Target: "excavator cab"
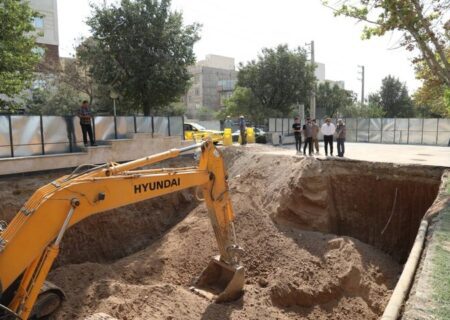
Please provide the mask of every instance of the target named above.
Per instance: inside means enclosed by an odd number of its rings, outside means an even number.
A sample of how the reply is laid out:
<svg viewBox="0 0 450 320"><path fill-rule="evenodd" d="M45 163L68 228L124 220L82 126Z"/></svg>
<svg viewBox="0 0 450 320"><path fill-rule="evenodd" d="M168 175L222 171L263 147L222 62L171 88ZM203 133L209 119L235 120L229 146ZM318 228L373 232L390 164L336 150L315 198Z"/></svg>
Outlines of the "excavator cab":
<svg viewBox="0 0 450 320"><path fill-rule="evenodd" d="M201 189L220 254L213 258L194 283L192 290L199 294L217 302L231 301L239 298L243 292L244 282L244 268L239 261L243 251L237 244L236 235L233 222L234 216L230 198L226 171L221 153L214 145L212 139L208 139L198 144L153 155L121 164L111 162L100 166L92 166L83 172L79 167L72 174L59 178L36 191L20 210L8 226L0 231L0 286L1 300L0 307L4 313L17 319L38 319L47 317L57 309L64 297L61 289L45 281L53 263L59 252L61 242L66 230L73 225L92 215L130 204L189 188L196 187ZM177 168L137 169L179 156L183 152L190 151L201 148L198 166ZM11 299L6 298L7 293L12 293Z"/></svg>

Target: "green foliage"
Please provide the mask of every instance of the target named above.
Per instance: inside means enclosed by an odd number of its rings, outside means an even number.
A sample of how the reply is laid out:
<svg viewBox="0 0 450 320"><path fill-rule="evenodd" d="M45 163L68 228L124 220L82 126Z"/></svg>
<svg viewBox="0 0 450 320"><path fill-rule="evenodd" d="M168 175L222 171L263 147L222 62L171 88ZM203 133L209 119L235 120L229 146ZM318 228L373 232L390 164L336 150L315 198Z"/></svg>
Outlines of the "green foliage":
<svg viewBox="0 0 450 320"><path fill-rule="evenodd" d="M82 101L88 97L82 94L70 86L63 82L59 81L59 78L54 76L48 76L40 74L35 80L35 85L31 88L31 92L27 92L22 95L23 103L26 106L27 114L59 115L74 115L80 106Z"/></svg>
<svg viewBox="0 0 450 320"><path fill-rule="evenodd" d="M450 87L443 83L430 69L426 63L422 62L417 64L415 69L417 78L423 80L423 84L414 94L414 99L417 106L417 112L424 117L450 117L450 99L446 98L446 93L450 92ZM446 49L447 58L450 59L450 49Z"/></svg>
<svg viewBox="0 0 450 320"><path fill-rule="evenodd" d="M307 62L307 55L305 50L300 47L294 50L290 50L287 45L280 45L274 49L266 48L262 50L262 54L258 56L257 61L253 60L244 65L240 63L240 70L238 74L238 86L244 87L250 89L253 95L257 100L263 113L268 114L288 115L292 110L294 105L298 103L306 103L315 82L314 71L315 67Z"/></svg>
<svg viewBox="0 0 450 320"><path fill-rule="evenodd" d="M339 110L340 116L350 118L381 118L385 116L386 112L382 108L382 107L376 104L370 104L372 103L362 105L361 103L354 103L343 108L343 109Z"/></svg>
<svg viewBox="0 0 450 320"><path fill-rule="evenodd" d="M319 84L316 95L316 105L321 108L325 108L326 115L330 117L334 117L337 111L342 110L353 105L356 101L356 98L352 91L341 89L338 85L334 84L332 87L329 82L326 82Z"/></svg>
<svg viewBox="0 0 450 320"><path fill-rule="evenodd" d="M206 107L201 107L196 113L196 117L200 120L211 120L217 117L216 112Z"/></svg>
<svg viewBox="0 0 450 320"><path fill-rule="evenodd" d="M450 9L450 2L447 0L434 0L430 1L420 0L345 0L337 2L339 7L335 9L335 15L342 15L355 18L370 23L364 27L363 38L368 39L374 36L382 36L388 32L396 30L403 32L403 38L400 45L411 51L417 51L422 54L414 60L416 62L424 62L430 69L435 76L444 84L450 87L450 62L444 51L450 47L450 38L448 32L448 26L449 22L445 20L445 16ZM329 2L321 0L327 7Z"/></svg>
<svg viewBox="0 0 450 320"><path fill-rule="evenodd" d="M184 26L181 12L170 12L170 0L122 0L120 6L94 7L93 15L86 23L91 27L93 36L84 42L78 53L80 58L89 68L89 72L98 83L113 87L120 93L124 100L143 111L144 115L157 112L162 108L177 100L185 92L190 76L186 68L195 62L195 57L193 51L193 45L199 38L198 33L199 25L195 24Z"/></svg>
<svg viewBox="0 0 450 320"><path fill-rule="evenodd" d="M272 116L270 112L266 112L262 106L257 98L252 93L251 89L237 86L235 89L232 96L228 99L225 100L225 107L218 113L217 118L222 120L226 118L228 115L234 118L244 115L248 119L258 123L262 123L265 118Z"/></svg>
<svg viewBox="0 0 450 320"><path fill-rule="evenodd" d="M38 13L32 10L29 6L27 2L15 0L0 0L0 93L10 97L18 94L25 88L30 85L33 76L33 72L40 58L38 53L32 52L35 47L35 38L32 34L34 30L32 22L34 17L39 17ZM2 103L0 98L0 104Z"/></svg>
<svg viewBox="0 0 450 320"><path fill-rule="evenodd" d="M369 96L369 103L373 106L377 106L381 107L384 112L386 117L403 117L405 118L414 116L414 111L412 99L410 97L407 90L406 85L401 83L399 79L391 76L386 76L382 81L382 85L380 91L377 93Z"/></svg>

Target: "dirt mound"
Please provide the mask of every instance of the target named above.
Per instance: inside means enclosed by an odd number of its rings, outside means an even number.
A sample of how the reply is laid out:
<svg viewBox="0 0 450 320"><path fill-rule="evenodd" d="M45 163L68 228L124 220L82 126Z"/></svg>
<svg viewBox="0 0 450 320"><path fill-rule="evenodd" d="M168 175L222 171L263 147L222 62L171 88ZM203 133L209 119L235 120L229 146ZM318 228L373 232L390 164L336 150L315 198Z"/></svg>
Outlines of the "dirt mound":
<svg viewBox="0 0 450 320"><path fill-rule="evenodd" d="M356 164L347 168L333 161L328 164L312 158L280 156L264 146L250 146L246 148L227 148L224 155L229 166L230 186L233 206L237 217L235 225L239 244L247 251L242 261L246 271L245 295L233 303L215 304L189 290L190 285L217 252L215 240L204 204L199 205L191 211L186 200L173 207L191 212L184 219L142 250L108 264L87 262L62 266L52 271L49 278L63 289L68 297L62 308L55 314L54 319L83 319L95 313L107 314L118 319L281 319L376 319L381 315L402 268L393 258L380 250L347 235L356 236L365 241L362 233L351 234L351 230L344 229L338 217L344 217L348 208L356 218L358 210L350 205L346 207L331 198L328 183L333 173L348 176L366 170L363 164L359 171ZM121 213L123 223L128 224L121 234L122 246L133 245L133 238L125 235L134 233L140 227L126 221L127 213ZM93 235L99 241L112 238L112 231L102 226L101 232ZM384 215L390 216L391 209L380 208ZM357 197L363 197L362 193L356 193ZM164 210L165 202L159 202ZM86 221L79 224L81 229Z"/></svg>

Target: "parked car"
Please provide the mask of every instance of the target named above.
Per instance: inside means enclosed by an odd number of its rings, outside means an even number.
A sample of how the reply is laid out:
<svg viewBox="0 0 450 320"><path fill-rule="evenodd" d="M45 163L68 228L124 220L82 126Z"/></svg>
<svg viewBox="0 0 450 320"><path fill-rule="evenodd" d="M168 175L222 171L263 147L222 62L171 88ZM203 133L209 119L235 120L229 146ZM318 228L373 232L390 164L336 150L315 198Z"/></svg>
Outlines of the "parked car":
<svg viewBox="0 0 450 320"><path fill-rule="evenodd" d="M205 137L211 137L214 144L215 143L216 144L222 141L223 141L223 131L214 130L210 130L205 128L199 124L194 122L190 122L188 123L184 123L184 129L185 139L188 140L200 140L204 138Z"/></svg>
<svg viewBox="0 0 450 320"><path fill-rule="evenodd" d="M267 143L266 136L265 137L266 132L263 129L254 127L255 137L256 144L257 143ZM240 130L236 130L236 131L232 133L232 136L233 142L238 142L239 137L240 133Z"/></svg>

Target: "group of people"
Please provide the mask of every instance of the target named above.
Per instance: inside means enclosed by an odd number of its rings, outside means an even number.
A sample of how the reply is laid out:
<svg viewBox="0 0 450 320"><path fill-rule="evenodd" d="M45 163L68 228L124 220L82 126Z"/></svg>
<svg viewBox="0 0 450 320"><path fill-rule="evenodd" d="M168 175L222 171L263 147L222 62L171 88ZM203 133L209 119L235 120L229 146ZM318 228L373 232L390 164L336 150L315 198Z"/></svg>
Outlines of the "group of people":
<svg viewBox="0 0 450 320"><path fill-rule="evenodd" d="M324 142L325 155L328 156L328 151L330 151L330 155L333 156L333 138L336 137L338 154L339 158L344 156L345 148L346 129L343 121L339 118L337 126L333 123L332 123L330 118L326 119L324 124L320 128L315 119L306 118L306 123L302 126L299 117L295 117L292 127L294 134L297 154L302 154L302 137L304 138L303 151L303 155L307 155L306 149L308 148L308 155L313 156L313 149L315 149L315 153L319 155L319 144L318 140L319 130L323 134Z"/></svg>

